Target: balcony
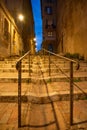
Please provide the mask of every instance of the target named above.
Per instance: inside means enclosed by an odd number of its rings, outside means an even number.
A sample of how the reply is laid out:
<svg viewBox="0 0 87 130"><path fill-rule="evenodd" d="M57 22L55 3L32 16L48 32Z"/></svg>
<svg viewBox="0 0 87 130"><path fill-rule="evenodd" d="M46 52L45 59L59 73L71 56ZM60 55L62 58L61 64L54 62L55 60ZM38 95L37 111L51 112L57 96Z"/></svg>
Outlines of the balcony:
<svg viewBox="0 0 87 130"><path fill-rule="evenodd" d="M54 24L50 25L45 25L45 28L48 29L56 29L56 25Z"/></svg>

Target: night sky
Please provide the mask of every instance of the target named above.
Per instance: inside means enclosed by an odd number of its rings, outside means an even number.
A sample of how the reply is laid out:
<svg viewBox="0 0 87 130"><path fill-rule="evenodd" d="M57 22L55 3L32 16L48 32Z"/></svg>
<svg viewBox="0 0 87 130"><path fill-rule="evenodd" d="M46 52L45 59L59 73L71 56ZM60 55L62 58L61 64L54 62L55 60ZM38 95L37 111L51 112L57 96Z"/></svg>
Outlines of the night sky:
<svg viewBox="0 0 87 130"><path fill-rule="evenodd" d="M31 0L32 4L33 13L34 19L35 29L36 41L37 47L36 45L37 50L40 50L41 49L42 39L42 24L41 13L40 0Z"/></svg>

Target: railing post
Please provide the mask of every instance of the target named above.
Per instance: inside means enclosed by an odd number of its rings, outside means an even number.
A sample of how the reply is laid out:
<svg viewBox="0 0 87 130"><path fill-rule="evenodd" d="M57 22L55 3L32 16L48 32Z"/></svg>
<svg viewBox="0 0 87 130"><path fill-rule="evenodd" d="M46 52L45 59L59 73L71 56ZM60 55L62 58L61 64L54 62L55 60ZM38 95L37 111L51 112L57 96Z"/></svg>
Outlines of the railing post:
<svg viewBox="0 0 87 130"><path fill-rule="evenodd" d="M49 76L51 75L51 71L50 68L51 70L50 65L50 52L49 54Z"/></svg>
<svg viewBox="0 0 87 130"><path fill-rule="evenodd" d="M73 125L73 62L71 60L70 65L70 125Z"/></svg>
<svg viewBox="0 0 87 130"><path fill-rule="evenodd" d="M22 101L21 94L21 83L22 77L21 79L22 75L21 77L22 73L21 75L21 69L22 59L30 53L30 51L29 51L20 58L19 59L16 64L16 68L18 71L18 127L21 127L21 105Z"/></svg>
<svg viewBox="0 0 87 130"><path fill-rule="evenodd" d="M21 61L17 64L19 64L18 67L19 65L18 70L18 127L21 127Z"/></svg>
<svg viewBox="0 0 87 130"><path fill-rule="evenodd" d="M29 54L29 77L30 75L30 52Z"/></svg>

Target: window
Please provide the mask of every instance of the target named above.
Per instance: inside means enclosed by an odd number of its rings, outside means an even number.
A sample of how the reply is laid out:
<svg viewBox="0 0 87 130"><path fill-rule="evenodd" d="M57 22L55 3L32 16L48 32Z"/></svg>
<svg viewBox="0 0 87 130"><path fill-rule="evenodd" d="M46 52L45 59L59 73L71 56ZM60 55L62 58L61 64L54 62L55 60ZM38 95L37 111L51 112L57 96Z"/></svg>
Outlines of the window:
<svg viewBox="0 0 87 130"><path fill-rule="evenodd" d="M53 52L53 45L50 43L48 46L48 50L52 52Z"/></svg>
<svg viewBox="0 0 87 130"><path fill-rule="evenodd" d="M56 28L56 20L53 19L52 23L52 27L55 28Z"/></svg>
<svg viewBox="0 0 87 130"><path fill-rule="evenodd" d="M9 34L8 31L9 27L9 23L8 23L7 19L4 19L4 35L6 40L10 39L9 38Z"/></svg>
<svg viewBox="0 0 87 130"><path fill-rule="evenodd" d="M51 19L47 20L49 19L46 19L46 28L56 28L56 23L54 19L53 20Z"/></svg>
<svg viewBox="0 0 87 130"><path fill-rule="evenodd" d="M52 20L48 20L48 25L51 26L52 26Z"/></svg>
<svg viewBox="0 0 87 130"><path fill-rule="evenodd" d="M46 28L51 28L52 26L52 20L50 20L46 19Z"/></svg>
<svg viewBox="0 0 87 130"><path fill-rule="evenodd" d="M13 44L15 44L15 40L16 34L15 30L13 28Z"/></svg>
<svg viewBox="0 0 87 130"><path fill-rule="evenodd" d="M53 32L48 32L48 36L51 37L53 36Z"/></svg>
<svg viewBox="0 0 87 130"><path fill-rule="evenodd" d="M48 15L51 15L52 13L52 7L46 7L45 10Z"/></svg>

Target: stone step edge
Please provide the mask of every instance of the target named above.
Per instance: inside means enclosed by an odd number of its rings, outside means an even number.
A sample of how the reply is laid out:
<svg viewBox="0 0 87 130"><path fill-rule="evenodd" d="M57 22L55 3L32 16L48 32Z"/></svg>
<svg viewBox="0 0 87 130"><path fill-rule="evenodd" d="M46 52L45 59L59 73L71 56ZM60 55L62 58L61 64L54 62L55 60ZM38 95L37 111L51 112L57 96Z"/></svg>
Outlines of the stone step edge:
<svg viewBox="0 0 87 130"><path fill-rule="evenodd" d="M44 95L46 96L41 96L29 95L21 96L22 102L23 103L32 102L30 103L39 104L45 104L58 101L69 101L70 99L70 94L66 93L67 94L63 94L53 93L48 96ZM0 102L9 102L7 103L11 102L9 103L13 102L16 102L17 104L18 100L18 96L16 95L2 95L4 96L0 96ZM82 93L75 93L74 96L74 100L87 100L87 95L85 95Z"/></svg>
<svg viewBox="0 0 87 130"><path fill-rule="evenodd" d="M69 80L65 77L47 77L43 79L44 78L40 78L36 77L38 78L34 77L36 78L32 77L33 78L22 78L22 83L28 83L33 82L31 83L36 83L38 79L38 82L42 83L41 82L43 83L43 80L48 83L49 82L55 82L62 81L66 82L64 81L68 82ZM17 83L18 82L18 78L0 78L0 83L9 83L7 82L12 83L10 82ZM74 79L74 82L87 81L87 76L79 77L80 76L72 78Z"/></svg>

